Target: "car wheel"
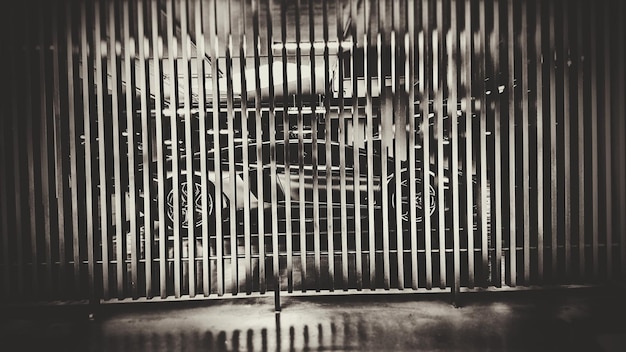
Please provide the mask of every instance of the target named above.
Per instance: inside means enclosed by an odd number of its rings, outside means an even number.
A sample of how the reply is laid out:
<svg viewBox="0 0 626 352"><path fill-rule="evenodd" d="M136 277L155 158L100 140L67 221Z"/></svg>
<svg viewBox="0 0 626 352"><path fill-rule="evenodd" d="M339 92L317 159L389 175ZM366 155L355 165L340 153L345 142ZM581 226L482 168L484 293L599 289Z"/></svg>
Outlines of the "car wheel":
<svg viewBox="0 0 626 352"><path fill-rule="evenodd" d="M408 172L403 172L401 176L400 189L396 190L396 181L395 176L390 178L388 183L389 189L390 216L395 217L398 196L400 197L401 207L401 218L403 223L408 223L410 215L409 211L411 203L409 193L409 177ZM416 222L423 222L423 211L424 203L422 193L423 195L423 186L421 178L416 174L415 185L415 202L417 210L416 215ZM436 206L436 193L433 187L434 179L431 174L429 202L429 217L435 212Z"/></svg>
<svg viewBox="0 0 626 352"><path fill-rule="evenodd" d="M187 229L192 221L194 228L200 228L203 222L202 215L202 185L200 175L193 175L193 183L190 188L187 182L187 175L182 173L179 177L180 186L179 191L179 201L178 201L180 212L179 220L182 228ZM165 201L166 209L166 218L168 230L174 228L175 203L174 200L174 191L172 179L168 179ZM211 221L215 216L215 189L213 184L209 182L207 192L207 213ZM193 214L188 213L188 206L189 202L193 202L192 208ZM214 224L214 221L209 222Z"/></svg>

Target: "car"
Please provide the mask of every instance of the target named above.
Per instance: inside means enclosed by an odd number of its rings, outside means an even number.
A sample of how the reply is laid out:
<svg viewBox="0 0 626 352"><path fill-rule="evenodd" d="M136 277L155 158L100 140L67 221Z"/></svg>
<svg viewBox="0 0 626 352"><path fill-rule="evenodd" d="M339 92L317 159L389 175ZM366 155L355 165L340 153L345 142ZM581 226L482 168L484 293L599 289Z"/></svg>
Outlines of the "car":
<svg viewBox="0 0 626 352"><path fill-rule="evenodd" d="M303 138L301 146L298 139L290 138L286 140L277 140L273 144L268 141L257 142L253 140L248 141L248 162L244 168L243 143L237 143L234 152L234 171L230 172L228 160L228 148L220 148L221 169L216 173L214 166L215 153L210 149L207 154L208 175L207 206L210 222L216 222L216 208L218 204L215 184L217 179L221 180L222 196L222 221L229 222L230 207L235 207L238 225L242 225L243 211L251 211L251 226L255 228L258 211L263 211L267 219L263 231L271 233L272 199L271 192L272 182L276 183L276 207L280 233L285 231L286 212L291 211L293 232L298 232L299 206L304 206L305 221L309 234L313 229L313 209L317 204L321 223L327 224L328 207L332 208L333 220L339 229L343 220L354 225L355 197L360 197L361 216L368 215L368 155L365 148L357 148L358 161L354 159L355 146L344 145L345 203L341 203L341 166L340 159L341 147L338 142ZM408 165L406 161L401 161L401 188L399 194L395 188L395 160L387 157L387 177L381 175L382 158L380 151L380 141L375 141L372 157L371 187L374 198L372 204L375 213L378 218L383 210L382 201L383 187L387 187L388 209L390 225L396 224L396 197L401 194L403 228L408 228L409 215L408 206ZM201 153L195 152L193 156L193 195L190 195L187 179L188 172L185 167L185 156L181 156L179 175L180 193L178 207L181 212L181 229L188 229L191 217L187 213L188 203L192 198L194 211L193 222L196 228L202 228L202 175L199 168ZM166 202L167 228L173 230L175 213L173 172L170 160L166 182ZM423 191L421 162L416 160L416 222L421 223L424 203L422 195ZM436 168L431 164L430 179L430 190L427 203L429 217L437 210L437 175L433 172ZM358 191L356 187L355 163L359 163ZM340 219L342 205L346 207L347 219ZM257 152L260 148L262 157L260 169L257 164ZM249 194L249 206L245 206L244 191ZM313 193L317 190L319 203L313 203ZM449 189L449 176L444 175L445 188ZM258 173L262 174L263 185L259 185L257 179ZM275 152L275 163L271 162L271 150ZM244 172L248 172L248 183L244 184ZM276 177L273 181L271 168L275 169ZM300 186L304 189L304 198L301 198ZM287 205L287 198L291 199L291 210ZM230 226L223 226L223 231L227 232ZM302 149L302 160L299 153L300 145ZM376 224L381 229L382 221ZM355 229L349 225L349 231Z"/></svg>

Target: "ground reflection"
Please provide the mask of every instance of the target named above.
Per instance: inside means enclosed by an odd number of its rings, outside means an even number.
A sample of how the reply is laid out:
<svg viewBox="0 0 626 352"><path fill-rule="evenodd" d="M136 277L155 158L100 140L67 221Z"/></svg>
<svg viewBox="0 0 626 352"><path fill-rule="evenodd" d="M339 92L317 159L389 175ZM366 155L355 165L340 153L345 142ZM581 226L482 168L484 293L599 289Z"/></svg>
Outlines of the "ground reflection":
<svg viewBox="0 0 626 352"><path fill-rule="evenodd" d="M367 342L367 331L362 322L357 322L357 326L352 326L355 322L345 315L333 321L320 323L303 321L293 322L293 317L284 317L279 312L275 316L275 326L243 330L237 329L230 331L194 331L193 329L184 331L152 332L141 332L136 329L127 329L103 336L103 344L99 347L104 350L127 351L149 350L154 351L303 351L337 350L352 349L362 347L361 342ZM172 330L177 330L174 326Z"/></svg>
<svg viewBox="0 0 626 352"><path fill-rule="evenodd" d="M275 315L272 305L264 301L251 299L189 305L155 306L104 306L94 321L87 321L87 314L74 317L58 314L39 320L21 318L5 321L0 317L0 338L4 346L20 346L3 350L118 351L326 351L334 350L381 351L457 350L600 350L599 342L610 344L625 336L626 326L618 313L626 311L622 296L611 293L569 298L557 292L550 294L501 298L478 299L457 309L448 302L410 297L393 299L388 297L362 298L357 297L301 298L283 301L283 311Z"/></svg>

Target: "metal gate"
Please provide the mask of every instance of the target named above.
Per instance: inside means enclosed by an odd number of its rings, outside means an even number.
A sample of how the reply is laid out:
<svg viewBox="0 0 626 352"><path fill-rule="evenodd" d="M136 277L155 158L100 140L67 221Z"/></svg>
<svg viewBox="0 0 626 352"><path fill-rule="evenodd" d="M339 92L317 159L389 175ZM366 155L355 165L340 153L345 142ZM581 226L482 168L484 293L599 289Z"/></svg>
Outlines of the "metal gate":
<svg viewBox="0 0 626 352"><path fill-rule="evenodd" d="M2 12L2 83L0 170L0 232L2 295L8 299L30 301L143 299L213 297L277 292L302 293L419 291L426 292L594 283L626 278L626 152L623 2L482 0L282 0L144 0L80 1L28 1Z"/></svg>

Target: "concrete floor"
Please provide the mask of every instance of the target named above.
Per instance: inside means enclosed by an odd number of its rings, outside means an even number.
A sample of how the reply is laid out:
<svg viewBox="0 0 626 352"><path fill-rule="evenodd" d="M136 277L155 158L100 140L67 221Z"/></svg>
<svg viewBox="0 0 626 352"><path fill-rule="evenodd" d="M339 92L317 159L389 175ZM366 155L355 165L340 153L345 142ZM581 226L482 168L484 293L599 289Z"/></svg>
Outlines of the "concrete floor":
<svg viewBox="0 0 626 352"><path fill-rule="evenodd" d="M577 289L534 292L465 293L461 308L454 308L444 294L311 297L283 297L281 314L274 313L272 297L209 301L102 305L95 320L89 321L86 307L61 306L20 309L4 307L0 325L0 351L221 351L308 350L327 351L417 351L626 351L626 296L624 290L592 289Z"/></svg>

